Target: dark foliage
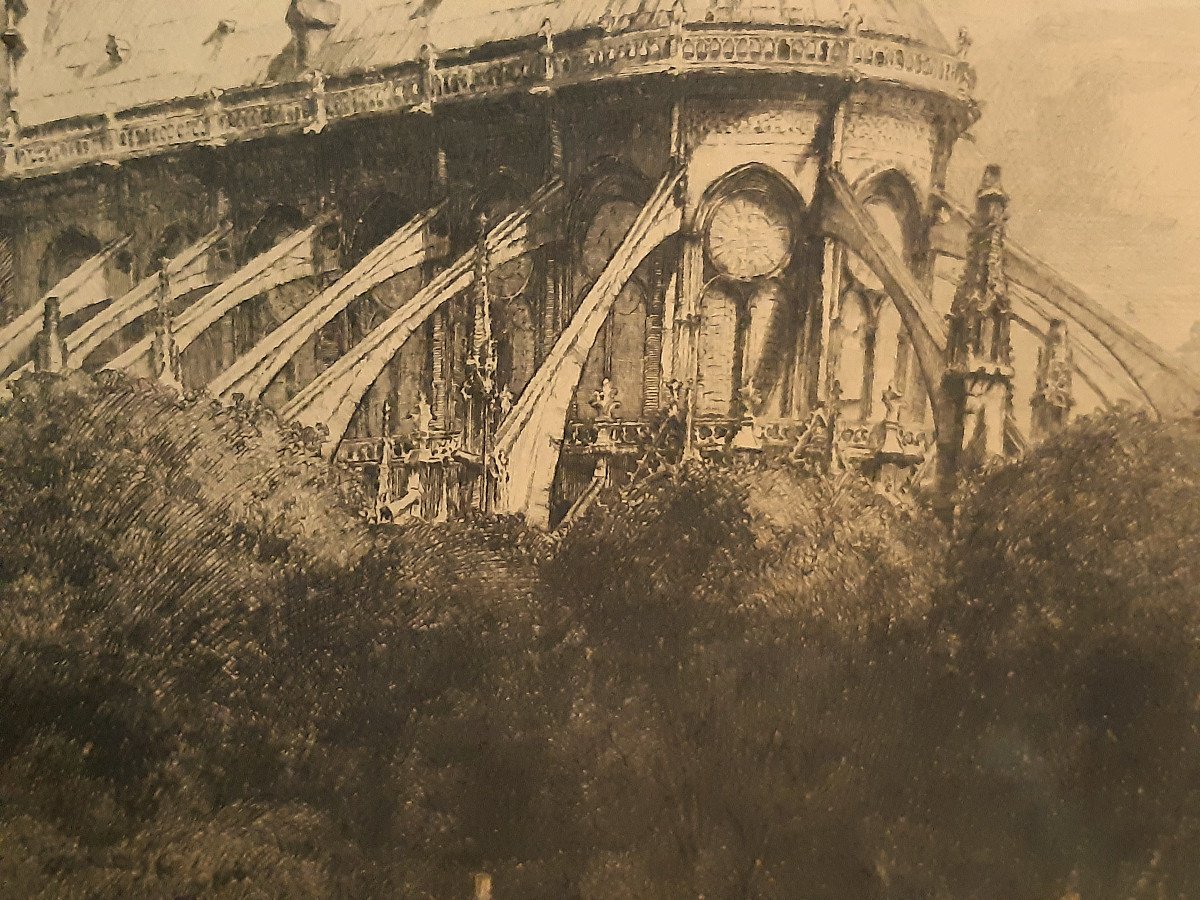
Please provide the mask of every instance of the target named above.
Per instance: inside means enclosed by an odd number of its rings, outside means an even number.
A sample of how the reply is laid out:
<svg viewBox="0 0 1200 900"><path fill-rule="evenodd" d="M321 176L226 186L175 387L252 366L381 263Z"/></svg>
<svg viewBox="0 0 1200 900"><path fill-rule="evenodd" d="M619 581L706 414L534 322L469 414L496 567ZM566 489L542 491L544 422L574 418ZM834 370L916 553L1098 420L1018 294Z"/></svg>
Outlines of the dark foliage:
<svg viewBox="0 0 1200 900"><path fill-rule="evenodd" d="M1194 849L1200 836L1200 634L1200 434L1194 423L1163 424L1125 416L1086 421L1030 456L969 486L952 540L921 512L893 505L856 480L822 481L776 470L686 470L604 499L563 538L550 541L509 520L371 530L362 523L353 489L266 411L176 400L146 384L111 376L23 379L0 417L0 897L466 897L472 872L492 872L498 898L1061 898L1073 887L1088 899L1200 896Z"/></svg>

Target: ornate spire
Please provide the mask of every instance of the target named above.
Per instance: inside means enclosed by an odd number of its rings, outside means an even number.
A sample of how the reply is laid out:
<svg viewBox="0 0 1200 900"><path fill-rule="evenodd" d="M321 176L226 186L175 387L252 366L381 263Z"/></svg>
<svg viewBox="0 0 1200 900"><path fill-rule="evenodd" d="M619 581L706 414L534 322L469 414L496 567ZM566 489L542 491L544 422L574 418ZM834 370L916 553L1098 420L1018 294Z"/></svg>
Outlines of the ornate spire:
<svg viewBox="0 0 1200 900"><path fill-rule="evenodd" d="M964 272L952 305L948 349L951 368L968 370L978 366L1009 366L1011 362L1009 285L1005 269L1005 245L1009 198L1002 186L1000 166L990 164L985 171L977 196L975 221Z"/></svg>
<svg viewBox="0 0 1200 900"><path fill-rule="evenodd" d="M970 467L1004 455L1007 446L1006 431L1011 414L1012 384L1010 327L1011 312L1005 262L1005 240L1009 199L1001 184L1000 166L988 165L977 193L976 214L963 275L950 310L946 382L958 407L957 415L962 427L962 463Z"/></svg>

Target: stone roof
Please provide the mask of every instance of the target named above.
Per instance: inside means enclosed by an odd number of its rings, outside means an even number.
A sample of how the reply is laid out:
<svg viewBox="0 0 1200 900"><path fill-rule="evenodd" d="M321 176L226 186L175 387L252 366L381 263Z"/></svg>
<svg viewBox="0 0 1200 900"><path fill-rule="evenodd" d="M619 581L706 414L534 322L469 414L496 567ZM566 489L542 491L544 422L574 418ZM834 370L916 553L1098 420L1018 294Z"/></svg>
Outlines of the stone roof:
<svg viewBox="0 0 1200 900"><path fill-rule="evenodd" d="M17 106L23 127L221 91L294 78L293 34L285 20L290 0L45 0L32 6L20 27L30 51L22 64ZM547 17L558 35L610 21L617 28L647 27L669 15L674 0L509 0L501 5L491 0L341 0L339 21L308 63L331 77L384 68L417 59L421 46L428 43L442 52L469 49L535 35ZM841 25L846 14L847 0L684 0L687 22L734 22L751 25ZM853 0L862 20L861 31L902 38L944 52L950 47L920 0Z"/></svg>

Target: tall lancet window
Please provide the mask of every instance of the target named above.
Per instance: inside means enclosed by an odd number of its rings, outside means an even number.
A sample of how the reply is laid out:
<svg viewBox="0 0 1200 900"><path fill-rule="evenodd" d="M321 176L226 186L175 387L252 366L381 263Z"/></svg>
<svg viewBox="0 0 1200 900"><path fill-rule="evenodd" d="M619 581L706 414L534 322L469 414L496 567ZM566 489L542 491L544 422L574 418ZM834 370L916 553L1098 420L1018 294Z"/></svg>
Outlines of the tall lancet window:
<svg viewBox="0 0 1200 900"><path fill-rule="evenodd" d="M836 315L831 325L830 348L832 371L839 393L842 416L849 421L876 421L884 415L882 397L891 387L903 394L920 389L920 383L913 375L913 354L897 308L876 273L856 254L848 252L843 277L843 289ZM911 265L915 211L915 203L904 186L896 183L896 178L883 178L875 185L875 193L863 203L881 234L906 266Z"/></svg>
<svg viewBox="0 0 1200 900"><path fill-rule="evenodd" d="M615 300L612 310L588 356L576 395L575 414L578 419L587 420L598 415L627 420L638 420L643 417L647 375L646 355L649 344L649 303L654 294L653 261L648 261L637 270ZM613 257L640 212L641 205L623 197L613 197L598 204L580 239L573 281L572 314ZM604 393L608 406L596 403L597 393ZM610 387L604 391L605 380ZM611 406L613 398L619 405Z"/></svg>

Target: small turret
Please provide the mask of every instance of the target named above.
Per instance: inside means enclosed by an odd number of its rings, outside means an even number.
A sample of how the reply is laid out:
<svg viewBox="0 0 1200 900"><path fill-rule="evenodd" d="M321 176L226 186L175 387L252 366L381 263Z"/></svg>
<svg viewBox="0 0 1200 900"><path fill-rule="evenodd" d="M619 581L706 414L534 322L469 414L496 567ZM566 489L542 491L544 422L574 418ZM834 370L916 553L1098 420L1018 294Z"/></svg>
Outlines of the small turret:
<svg viewBox="0 0 1200 900"><path fill-rule="evenodd" d="M1002 186L1000 166L988 165L976 196L976 215L963 275L950 310L947 352L946 384L956 401L963 434L961 446L968 466L1005 454L1006 424L1010 416L1012 391L1011 308L1005 262L1005 245L1009 198Z"/></svg>
<svg viewBox="0 0 1200 900"><path fill-rule="evenodd" d="M68 368L68 353L65 338L62 332L60 298L52 296L44 300L43 325L37 344L35 358L35 368L37 372L52 373L62 373Z"/></svg>

